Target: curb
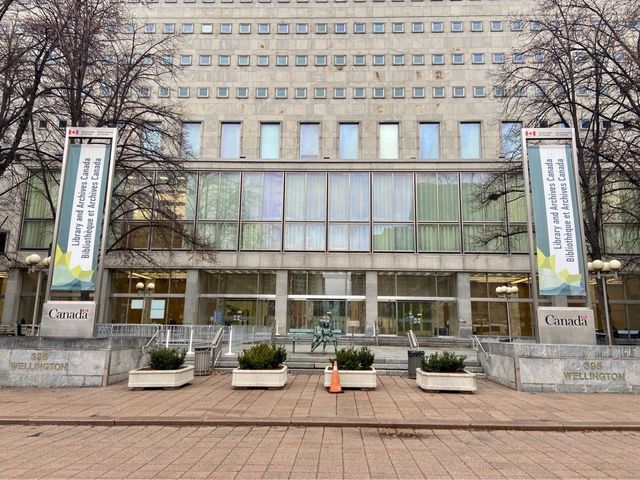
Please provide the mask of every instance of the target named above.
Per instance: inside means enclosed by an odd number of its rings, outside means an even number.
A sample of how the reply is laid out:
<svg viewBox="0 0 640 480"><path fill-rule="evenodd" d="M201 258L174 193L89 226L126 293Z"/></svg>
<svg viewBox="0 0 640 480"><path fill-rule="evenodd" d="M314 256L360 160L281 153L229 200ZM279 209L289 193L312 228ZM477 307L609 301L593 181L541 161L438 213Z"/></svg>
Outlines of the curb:
<svg viewBox="0 0 640 480"><path fill-rule="evenodd" d="M21 417L0 417L0 425L21 425L28 426L51 425L109 427L144 426L203 427L218 427L222 426L235 427L318 427L351 428L401 429L424 430L450 430L533 431L566 432L603 431L640 431L640 423L622 422L567 422L545 421L514 422L504 421L466 421L426 420L422 421L382 420L367 418L356 418L348 419L321 417L287 418L273 418L261 417L255 418L229 417L215 418L183 417L169 418L147 417L80 417L76 418L44 417L29 418Z"/></svg>

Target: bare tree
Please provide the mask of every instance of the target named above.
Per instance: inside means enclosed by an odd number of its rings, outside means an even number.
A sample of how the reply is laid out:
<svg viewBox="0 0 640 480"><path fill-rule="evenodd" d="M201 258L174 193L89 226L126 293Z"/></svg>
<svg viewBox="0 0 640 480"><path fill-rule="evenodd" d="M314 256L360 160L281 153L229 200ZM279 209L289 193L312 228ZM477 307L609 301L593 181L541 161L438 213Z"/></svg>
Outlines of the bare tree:
<svg viewBox="0 0 640 480"><path fill-rule="evenodd" d="M577 139L578 176L582 192L586 242L589 256L601 259L608 254L640 254L640 197L638 193L640 174L640 154L638 146L640 128L639 81L640 26L638 22L639 4L634 0L611 2L596 0L542 0L525 20L526 27L517 38L512 58L497 75L498 91L504 94L504 118L522 121L524 126L569 126L575 128ZM505 159L500 175L516 176L521 174L520 151L515 151ZM496 192L485 190L480 197L485 202L497 199ZM628 267L638 258L628 255ZM600 291L600 306L604 304Z"/></svg>
<svg viewBox="0 0 640 480"><path fill-rule="evenodd" d="M110 250L123 250L150 260L148 245L135 240L143 237L148 241L151 230L157 247L165 249L186 248L212 254L213 245L196 237L192 228L184 221L190 175L188 171L189 156L185 152L182 128L184 117L178 105L151 94L173 82L181 67L173 61L180 36L171 34L155 35L136 25L123 2L71 0L56 1L36 0L28 10L19 11L16 15L18 25L39 25L30 35L41 39L43 47L35 50L43 55L43 71L38 83L29 85L35 93L30 112L25 109L18 116L28 127L20 138L13 154L7 156L5 175L14 175L15 179L3 193L6 201L14 189L25 180L25 169L40 172L54 172L59 169L64 140L64 129L57 128L58 120L69 126L109 126L118 128L117 165L109 246ZM54 190L49 188L43 195L50 197Z"/></svg>

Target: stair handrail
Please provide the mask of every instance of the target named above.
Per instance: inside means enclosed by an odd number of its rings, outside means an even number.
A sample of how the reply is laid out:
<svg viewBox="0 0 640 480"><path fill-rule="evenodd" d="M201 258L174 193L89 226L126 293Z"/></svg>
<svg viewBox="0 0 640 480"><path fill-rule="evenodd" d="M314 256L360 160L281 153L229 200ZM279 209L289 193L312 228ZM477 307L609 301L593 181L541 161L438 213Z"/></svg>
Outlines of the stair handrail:
<svg viewBox="0 0 640 480"><path fill-rule="evenodd" d="M409 339L410 349L418 349L419 345L416 337L414 332L410 329L407 335Z"/></svg>
<svg viewBox="0 0 640 480"><path fill-rule="evenodd" d="M487 357L489 357L489 355L484 348L477 335L472 335L472 348L477 351L481 350L483 354Z"/></svg>
<svg viewBox="0 0 640 480"><path fill-rule="evenodd" d="M156 331L146 344L142 347L142 351L145 355L152 344L153 342L157 343L157 341L156 337L163 331L161 325L157 325L156 327Z"/></svg>

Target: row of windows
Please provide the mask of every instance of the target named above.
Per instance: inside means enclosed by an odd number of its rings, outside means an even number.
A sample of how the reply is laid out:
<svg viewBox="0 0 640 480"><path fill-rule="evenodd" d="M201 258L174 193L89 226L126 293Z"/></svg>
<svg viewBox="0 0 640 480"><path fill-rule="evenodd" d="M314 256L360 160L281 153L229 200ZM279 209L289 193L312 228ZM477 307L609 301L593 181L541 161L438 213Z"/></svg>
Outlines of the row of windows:
<svg viewBox="0 0 640 480"><path fill-rule="evenodd" d="M490 57L492 64L505 64L506 55L502 52L487 54L479 52L469 54L461 53L444 54L438 53L429 55L421 54L393 54L389 55L381 54L367 55L363 54L345 55L347 54L329 55L324 54L314 55L301 54L297 55L235 55L235 64L239 66L251 66L253 61L258 66L265 67L270 65L283 66L293 65L303 67L310 65L321 66L327 66L331 64L335 66L345 66L349 64L355 66L364 66L368 65L367 57L372 66L383 66L388 63L395 66L414 65L426 65L428 58L431 65L447 65L447 56L451 65L464 65L468 60L472 64L485 64ZM203 66L212 66L214 56L209 54L194 55L190 54L182 54L178 56L179 65L188 66L196 64ZM218 54L217 66L230 66L234 63L230 54ZM511 57L512 63L524 63L525 55L521 53L514 53ZM175 60L170 56L157 58L162 64L172 64ZM153 62L153 58L149 57L143 61L148 64ZM533 61L541 62L544 58L535 56Z"/></svg>
<svg viewBox="0 0 640 480"><path fill-rule="evenodd" d="M346 22L328 23L300 23L290 24L285 22L273 24L269 23L254 23L220 23L215 28L213 23L182 23L179 30L184 34L193 34L197 32L204 34L234 34L234 26L237 33L242 34L250 34L254 32L260 34L287 34L291 33L306 34L313 32L317 34L348 34L350 24ZM402 22L375 22L371 23L361 22L354 22L351 28L351 33L358 34L372 33L377 34L390 33L424 33L429 26L432 33L443 33L448 23L449 31L453 33L459 33L467 31L476 32L485 32L485 22L481 20L473 20L466 22L457 20L448 22L440 21L432 21L428 23L416 21L408 23ZM143 29L145 33L156 33L160 31L167 34L178 33L178 23L145 23ZM495 32L503 32L505 22L499 20L492 20L488 22L490 31ZM519 20L509 22L511 31L522 31L523 22ZM130 24L125 27L125 31L131 33L137 28L135 24ZM109 29L115 32L115 26Z"/></svg>
<svg viewBox="0 0 640 480"><path fill-rule="evenodd" d="M371 139L363 138L360 123L338 123L338 158L342 160L357 160L361 158L360 147L364 141L370 144ZM441 124L436 122L418 123L417 158L421 160L436 160L441 158ZM458 126L459 157L464 160L471 159L478 159L482 157L481 122L460 122ZM243 158L242 141L248 139L242 135L242 122L221 122L220 127L220 140L219 159L236 159ZM377 134L378 158L382 160L399 160L401 146L400 123L378 123ZM330 152L321 152L321 123L299 123L298 134L299 159L319 159ZM260 159L269 160L281 159L281 141L282 135L280 123L264 123L259 125L259 151ZM195 157L199 157L202 149L203 124L198 122L183 123L183 142L186 154ZM519 151L521 122L501 122L502 153L506 156L514 156ZM142 143L146 150L154 152L161 149L162 129L161 123L152 123L147 129ZM416 147L412 146L405 151L403 156L414 156Z"/></svg>
<svg viewBox="0 0 640 480"><path fill-rule="evenodd" d="M348 98L361 99L369 98L378 99L392 98L396 99L409 98L426 98L426 87L393 87L389 88L381 87L375 87L368 89L364 87L354 87L350 89L343 87L328 88L324 87L314 87L313 92L313 98L318 99L332 98L337 99L344 99ZM254 92L254 99L266 99L272 97L278 99L289 99L290 91L289 87L255 87ZM189 98L193 96L197 98L209 98L211 94L211 87L197 87L192 90L190 87L177 87L177 98ZM234 93L230 87L220 86L215 89L216 98L224 99L229 98ZM452 98L463 98L467 96L467 86L452 86L450 92ZM469 89L473 97L482 98L487 96L487 90L485 86L474 86ZM293 99L308 99L308 91L306 87L292 89ZM434 98L446 98L446 87L432 87L430 95ZM235 87L235 98L249 98L249 87ZM161 98L171 98L171 88L160 87L157 94ZM144 87L139 90L140 97L148 97L152 94L149 88ZM495 96L504 96L503 91L499 89L493 91ZM103 90L101 95L109 95L109 91Z"/></svg>
<svg viewBox="0 0 640 480"><path fill-rule="evenodd" d="M512 252L523 252L526 246L524 231L524 206L521 198L513 198L508 208L505 196L485 207L480 206L475 198L477 190L489 185L492 176L481 173L308 173L253 172L205 172L185 179L181 194L168 196L160 187L154 194L153 211L173 209L184 223L185 232L195 230L201 239L221 250L350 251L416 251L425 252L479 252L506 252L509 244L498 232L509 230L514 234L511 246ZM136 248L190 248L183 237L162 226L145 226L150 217L140 207L124 209L134 212L126 217L117 217L116 233L136 229L125 241L126 246ZM134 192L144 188L139 180L133 179L123 187Z"/></svg>

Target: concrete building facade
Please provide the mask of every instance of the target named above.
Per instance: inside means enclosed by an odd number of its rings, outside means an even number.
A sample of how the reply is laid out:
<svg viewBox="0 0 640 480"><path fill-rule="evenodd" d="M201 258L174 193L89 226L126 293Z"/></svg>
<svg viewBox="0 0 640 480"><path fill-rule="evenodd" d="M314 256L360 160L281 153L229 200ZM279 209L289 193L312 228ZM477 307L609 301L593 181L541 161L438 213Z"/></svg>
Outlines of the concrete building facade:
<svg viewBox="0 0 640 480"><path fill-rule="evenodd" d="M189 115L182 129L193 156L183 198L174 199L187 228L193 228L216 241L215 261L205 260L178 244L167 245L155 240L153 228L131 241L135 248L148 249L155 260L153 264L123 262L117 255L108 256L100 321L116 323L145 322L197 324L220 323L276 324L278 332L312 327L330 311L336 329L363 335L403 335L411 328L420 335L508 335L506 303L495 294L496 285L518 285L520 294L509 303L515 335L533 336L524 201L516 195L504 195L487 205L480 202L476 192L490 185L503 157L511 155L521 124L501 114L503 93L491 75L503 62L524 61L513 48L514 33L531 27L517 18L528 5L500 0L324 0L160 0L140 5L130 1L137 23L150 34L180 32L183 40L172 61L184 66L184 74L171 83L151 87L139 95L161 97L180 104ZM34 297L33 276L22 267L5 273L3 323L15 322L31 316ZM48 221L27 208L13 248L27 252L45 248L47 238L28 233L27 224ZM148 307L141 308L137 282L155 283ZM633 287L622 286L620 301L633 300Z"/></svg>

